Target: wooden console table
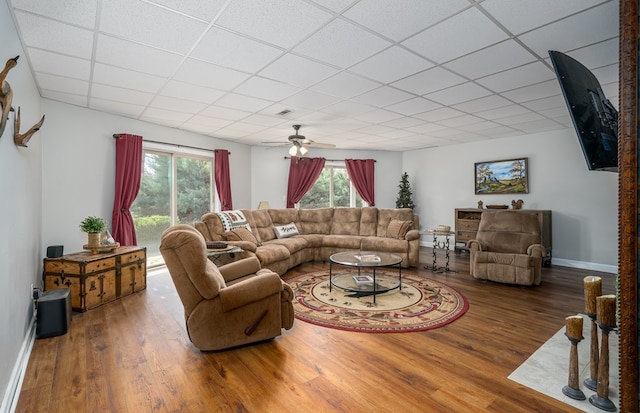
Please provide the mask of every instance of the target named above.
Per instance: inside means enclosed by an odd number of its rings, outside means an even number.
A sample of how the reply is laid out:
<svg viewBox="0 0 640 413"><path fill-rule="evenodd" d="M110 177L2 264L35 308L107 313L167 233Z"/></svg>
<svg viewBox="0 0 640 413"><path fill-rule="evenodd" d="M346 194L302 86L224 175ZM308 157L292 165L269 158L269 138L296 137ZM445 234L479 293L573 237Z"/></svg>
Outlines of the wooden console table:
<svg viewBox="0 0 640 413"><path fill-rule="evenodd" d="M93 254L88 251L73 253L56 258L45 258L43 267L44 291L67 287L70 288L72 310L83 312L146 288L146 248L142 247L126 246L104 253Z"/></svg>
<svg viewBox="0 0 640 413"><path fill-rule="evenodd" d="M454 249L456 253L469 250L466 246L467 241L475 239L477 234L481 213L484 211L493 211L489 209L465 208L455 209L455 236ZM547 266L551 264L552 252L552 210L540 210L520 209L515 211L526 213L533 213L537 215L540 225L541 230L542 244L545 248L547 252L547 256L543 258L543 265Z"/></svg>

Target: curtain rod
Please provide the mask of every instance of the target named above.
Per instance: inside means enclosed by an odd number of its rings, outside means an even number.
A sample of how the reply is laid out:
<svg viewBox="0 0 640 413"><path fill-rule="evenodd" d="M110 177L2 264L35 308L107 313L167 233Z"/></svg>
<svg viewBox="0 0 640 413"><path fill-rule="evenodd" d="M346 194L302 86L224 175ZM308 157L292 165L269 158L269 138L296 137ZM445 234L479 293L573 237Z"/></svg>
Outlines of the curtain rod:
<svg viewBox="0 0 640 413"><path fill-rule="evenodd" d="M325 159L326 161L333 162L342 162L346 160L344 159ZM284 156L285 161L292 158L289 156ZM374 162L377 162L375 159Z"/></svg>
<svg viewBox="0 0 640 413"><path fill-rule="evenodd" d="M174 146L180 148L186 148L199 150L212 151L212 149L209 149L197 147L186 145L182 145L163 142L150 140L146 139L143 138L143 141L153 143L163 144L165 145ZM113 138L117 139L121 139L121 138L120 134L113 134ZM229 150L229 155L231 155L231 153ZM213 149L214 152L217 149Z"/></svg>

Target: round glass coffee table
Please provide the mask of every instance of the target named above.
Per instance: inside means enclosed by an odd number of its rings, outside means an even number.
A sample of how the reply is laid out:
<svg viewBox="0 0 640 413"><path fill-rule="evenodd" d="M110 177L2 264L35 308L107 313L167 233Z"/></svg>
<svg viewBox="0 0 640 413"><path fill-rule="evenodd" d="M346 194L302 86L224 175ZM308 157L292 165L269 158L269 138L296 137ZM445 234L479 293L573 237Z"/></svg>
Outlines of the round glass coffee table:
<svg viewBox="0 0 640 413"><path fill-rule="evenodd" d="M329 288L331 292L333 286L352 293L351 297L360 297L373 295L373 302L376 303L376 295L397 289L402 290L402 278L401 265L403 261L401 257L390 253L371 251L346 251L330 255L330 279ZM397 276L386 274L376 274L376 269L383 267L394 267L397 266L398 272ZM333 270L334 263L343 266L358 268L357 271L342 272Z"/></svg>

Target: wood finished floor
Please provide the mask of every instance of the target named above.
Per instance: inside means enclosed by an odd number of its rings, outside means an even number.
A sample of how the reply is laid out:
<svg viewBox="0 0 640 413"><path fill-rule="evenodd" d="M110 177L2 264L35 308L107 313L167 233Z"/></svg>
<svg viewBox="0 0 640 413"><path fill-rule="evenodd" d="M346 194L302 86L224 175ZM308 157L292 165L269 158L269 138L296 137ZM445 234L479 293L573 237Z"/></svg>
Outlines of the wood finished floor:
<svg viewBox="0 0 640 413"><path fill-rule="evenodd" d="M406 272L436 279L457 289L467 297L470 307L466 314L450 325L424 332L389 334L356 333L323 328L296 320L293 328L274 340L221 352L201 353L190 344L184 326L182 306L168 275L150 275L146 290L83 313L75 313L68 333L62 336L39 340L35 342L18 401L17 412L131 412L509 412L575 412L579 411L549 397L511 381L506 377L564 325L564 317L583 311L582 278L587 275L602 275L604 293L613 293L613 275L555 266L543 269L543 283L540 287L528 288L483 282L472 279L468 272L468 254L451 255L451 267L458 273L436 274L422 268L432 260L431 248L421 248L421 266ZM329 267L324 263L309 263L292 270L282 278Z"/></svg>

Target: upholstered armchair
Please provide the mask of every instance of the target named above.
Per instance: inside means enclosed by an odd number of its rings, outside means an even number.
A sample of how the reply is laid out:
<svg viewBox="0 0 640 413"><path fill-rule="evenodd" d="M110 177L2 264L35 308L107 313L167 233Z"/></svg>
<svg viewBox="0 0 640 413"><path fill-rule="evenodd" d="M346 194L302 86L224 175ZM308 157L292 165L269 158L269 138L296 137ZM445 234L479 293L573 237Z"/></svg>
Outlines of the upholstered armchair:
<svg viewBox="0 0 640 413"><path fill-rule="evenodd" d="M476 239L468 242L470 253L470 273L474 278L504 283L524 285L539 285L541 281L542 258L547 255L545 249L541 244L541 230L537 215L522 211L482 211Z"/></svg>
<svg viewBox="0 0 640 413"><path fill-rule="evenodd" d="M290 287L275 273L267 269L261 269L259 261L256 257L246 258L218 267L208 259L205 240L199 232L189 225L176 225L168 229L162 234L160 249L184 308L186 327L191 342L202 351L218 350L273 338L281 335L282 328L289 329L293 326L294 314L292 302L293 293Z"/></svg>

